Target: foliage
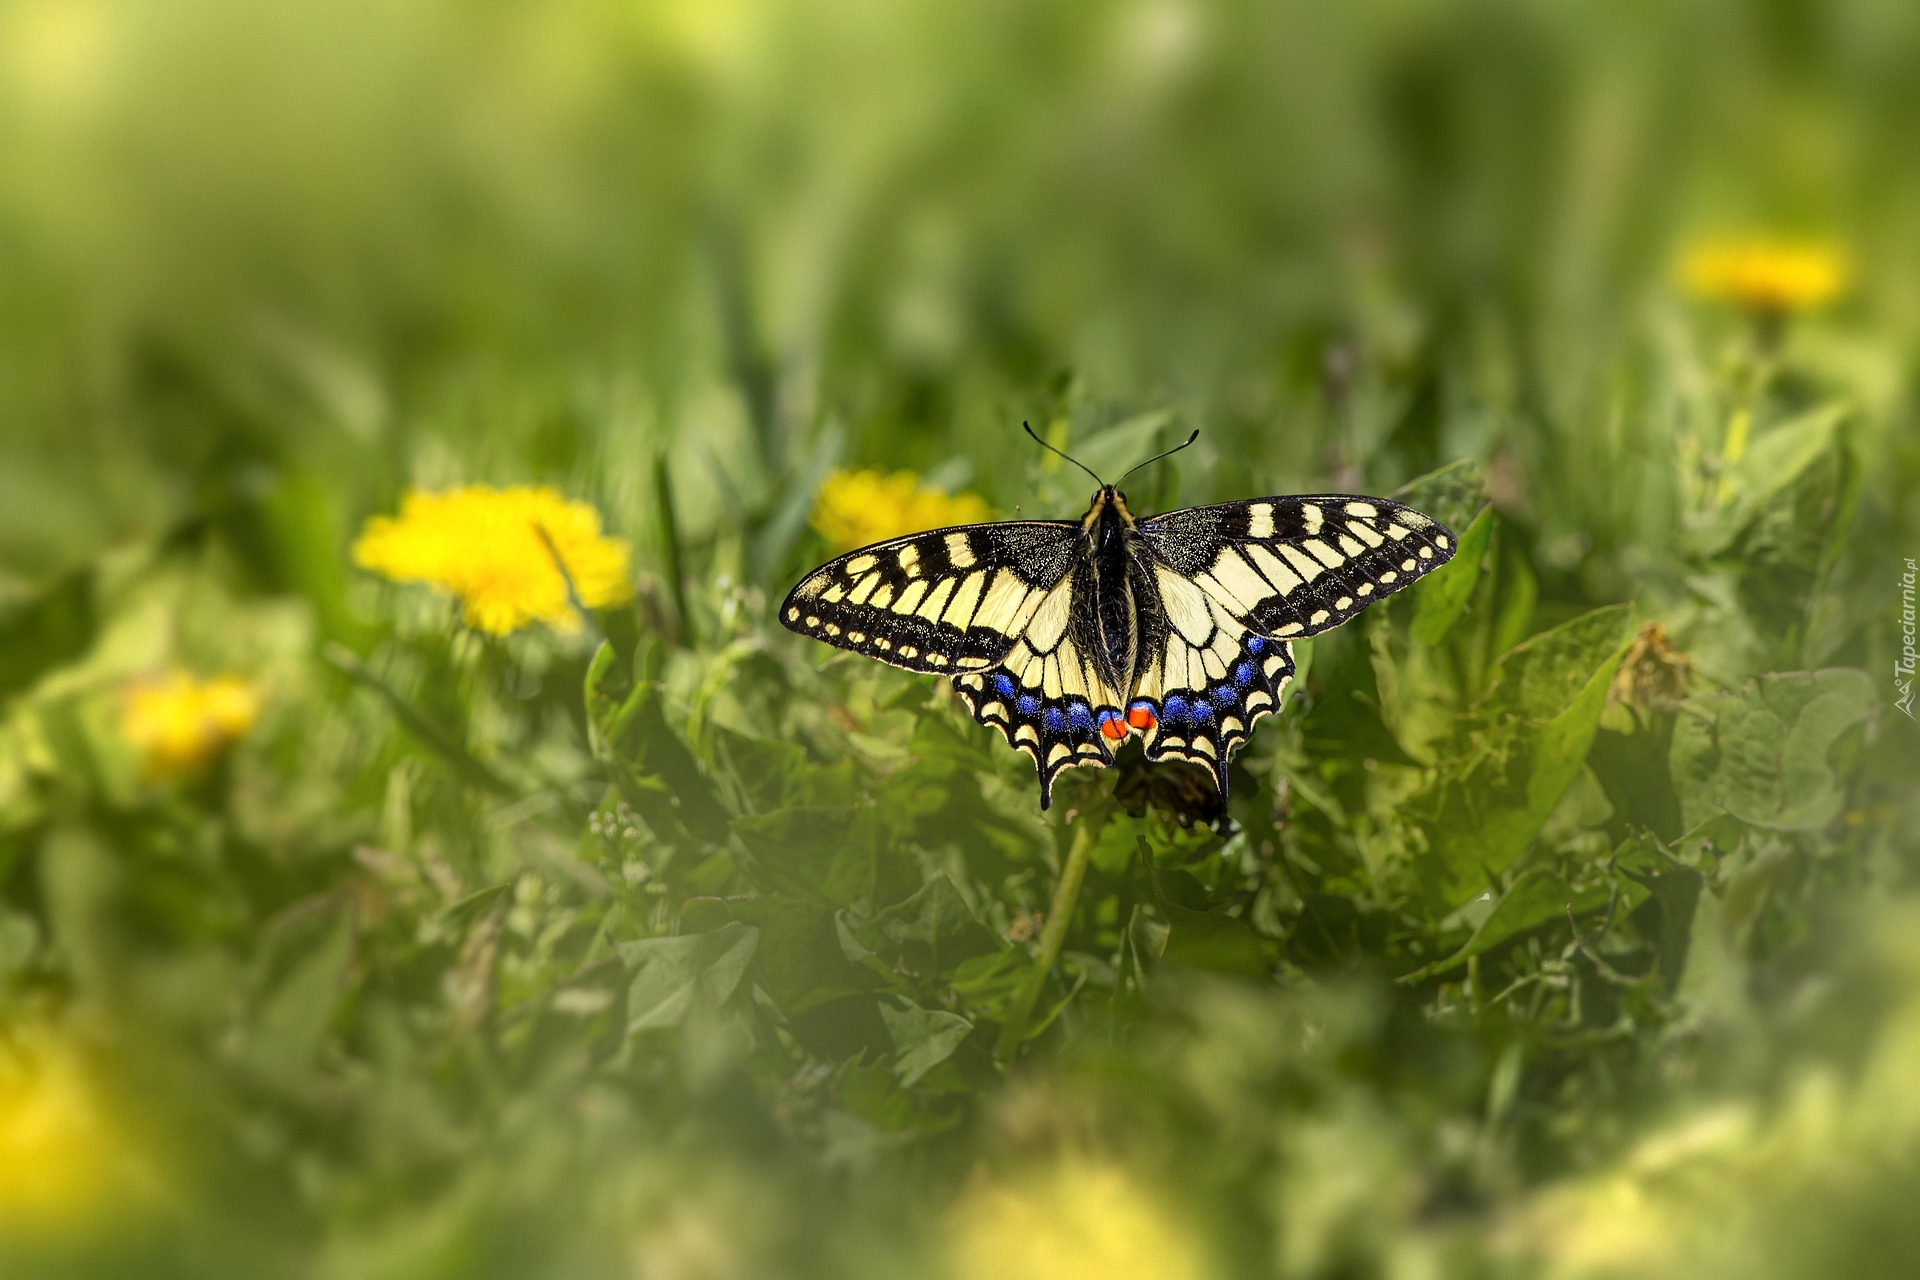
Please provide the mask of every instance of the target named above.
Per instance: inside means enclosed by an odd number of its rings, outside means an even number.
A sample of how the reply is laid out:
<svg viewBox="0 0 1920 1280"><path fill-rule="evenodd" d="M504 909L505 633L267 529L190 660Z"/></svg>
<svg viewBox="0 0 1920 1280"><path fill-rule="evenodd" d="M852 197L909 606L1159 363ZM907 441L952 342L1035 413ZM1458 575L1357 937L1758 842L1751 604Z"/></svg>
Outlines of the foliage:
<svg viewBox="0 0 1920 1280"><path fill-rule="evenodd" d="M1903 5L1802 6L709 4L139 6L11 0L0 15L0 612L0 1270L9 1275L685 1277L1113 1275L1119 1257L1162 1276L1904 1274L1917 1181L1914 725L1890 705L1902 571L1917 537L1911 137L1920 33ZM1042 816L1030 765L968 719L941 682L826 653L777 627L771 603L853 529L986 513L1077 515L1089 482L1017 433L1020 420L1108 477L1201 427L1200 444L1128 480L1137 511L1267 492L1391 492L1461 532L1451 565L1299 651L1300 681L1234 764L1226 806L1178 764L1067 774ZM422 493L484 505L391 581L354 564L355 539L424 512ZM538 538L482 520L502 494L555 515Z"/></svg>

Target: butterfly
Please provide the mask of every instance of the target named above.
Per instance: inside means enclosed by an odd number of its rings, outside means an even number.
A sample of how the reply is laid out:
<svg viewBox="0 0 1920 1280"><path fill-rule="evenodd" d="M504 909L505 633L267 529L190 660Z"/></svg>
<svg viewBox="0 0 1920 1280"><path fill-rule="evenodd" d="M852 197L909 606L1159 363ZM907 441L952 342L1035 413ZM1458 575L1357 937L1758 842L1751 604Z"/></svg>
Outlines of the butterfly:
<svg viewBox="0 0 1920 1280"><path fill-rule="evenodd" d="M1206 768L1224 801L1229 761L1260 718L1278 710L1295 669L1291 642L1338 626L1381 597L1403 589L1452 558L1458 540L1447 526L1398 502L1356 495L1265 496L1137 518L1122 490L1093 476L1100 486L1079 520L1018 520L941 528L887 540L845 554L806 574L780 605L780 620L791 631L904 669L947 676L975 719L994 728L1038 766L1042 810L1060 770L1076 765L1108 766L1129 736L1140 736L1147 760L1184 760Z"/></svg>

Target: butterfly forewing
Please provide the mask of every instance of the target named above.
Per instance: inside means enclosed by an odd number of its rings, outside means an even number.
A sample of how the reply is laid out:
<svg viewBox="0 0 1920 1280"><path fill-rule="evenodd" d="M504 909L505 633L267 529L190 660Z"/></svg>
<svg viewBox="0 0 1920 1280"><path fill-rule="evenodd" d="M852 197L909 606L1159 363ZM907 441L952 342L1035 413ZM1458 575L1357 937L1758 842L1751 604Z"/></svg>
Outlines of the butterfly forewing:
<svg viewBox="0 0 1920 1280"><path fill-rule="evenodd" d="M1279 640L1309 636L1343 623L1380 597L1402 589L1452 558L1455 536L1443 525L1410 508L1382 499L1341 494L1253 499L1177 511L1139 522L1142 540L1170 574L1193 584L1199 595L1227 610L1254 632ZM1170 599L1169 616L1177 625L1183 606Z"/></svg>
<svg viewBox="0 0 1920 1280"><path fill-rule="evenodd" d="M950 675L994 666L1008 655L1020 633L1070 575L1077 523L1050 521L1017 521L937 529L869 546L832 560L804 578L782 603L780 618L790 630L906 669Z"/></svg>

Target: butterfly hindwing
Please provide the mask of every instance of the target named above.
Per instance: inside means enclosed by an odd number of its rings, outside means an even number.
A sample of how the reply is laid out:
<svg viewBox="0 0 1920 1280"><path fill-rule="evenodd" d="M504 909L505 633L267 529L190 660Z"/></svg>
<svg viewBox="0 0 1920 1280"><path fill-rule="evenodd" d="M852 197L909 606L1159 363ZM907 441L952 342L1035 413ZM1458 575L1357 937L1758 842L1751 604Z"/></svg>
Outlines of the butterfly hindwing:
<svg viewBox="0 0 1920 1280"><path fill-rule="evenodd" d="M1061 770L1077 764L1111 765L1113 744L1126 734L1104 728L1122 723L1122 696L1103 681L1071 627L1047 653L1037 652L1026 637L1017 642L999 668L956 677L955 687L976 720L998 730L1014 748L1030 756L1039 770L1042 809L1050 804L1052 781Z"/></svg>
<svg viewBox="0 0 1920 1280"><path fill-rule="evenodd" d="M1165 567L1229 610L1255 632L1277 639L1309 636L1341 624L1379 598L1404 588L1451 558L1457 541L1448 527L1406 506L1382 499L1344 494L1253 499L1177 511L1138 522L1143 540Z"/></svg>
<svg viewBox="0 0 1920 1280"><path fill-rule="evenodd" d="M872 545L834 559L807 576L790 592L779 611L783 624L797 633L910 670L949 675L992 667L1006 657L1021 633L1070 577L1077 522L1014 521L938 529Z"/></svg>
<svg viewBox="0 0 1920 1280"><path fill-rule="evenodd" d="M1183 759L1210 769L1224 796L1228 761L1259 719L1278 710L1295 668L1290 643L1261 635L1193 581L1162 563L1151 567L1151 589L1140 592L1143 642L1152 647L1127 708L1130 724L1142 733L1148 760Z"/></svg>

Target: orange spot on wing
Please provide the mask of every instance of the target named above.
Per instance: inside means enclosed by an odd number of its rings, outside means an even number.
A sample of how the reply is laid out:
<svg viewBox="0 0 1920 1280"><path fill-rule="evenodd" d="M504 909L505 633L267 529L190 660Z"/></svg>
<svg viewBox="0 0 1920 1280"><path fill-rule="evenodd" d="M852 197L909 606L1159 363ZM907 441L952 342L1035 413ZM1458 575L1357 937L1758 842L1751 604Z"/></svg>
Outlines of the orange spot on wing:
<svg viewBox="0 0 1920 1280"><path fill-rule="evenodd" d="M1127 723L1134 728L1144 732L1153 728L1157 723L1157 718L1150 706L1142 704L1131 707L1127 714Z"/></svg>
<svg viewBox="0 0 1920 1280"><path fill-rule="evenodd" d="M1115 715L1103 720L1100 727L1103 735L1111 740L1117 741L1127 736L1128 732L1127 724L1119 716Z"/></svg>

